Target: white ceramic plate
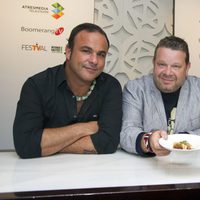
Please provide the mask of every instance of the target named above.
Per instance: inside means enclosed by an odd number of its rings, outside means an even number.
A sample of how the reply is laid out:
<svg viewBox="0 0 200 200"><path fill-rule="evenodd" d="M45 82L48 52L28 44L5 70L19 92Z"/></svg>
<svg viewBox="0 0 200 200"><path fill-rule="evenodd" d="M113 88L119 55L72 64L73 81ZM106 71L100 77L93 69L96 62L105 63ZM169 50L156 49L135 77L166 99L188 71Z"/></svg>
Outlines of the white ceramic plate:
<svg viewBox="0 0 200 200"><path fill-rule="evenodd" d="M186 152L186 151L188 152L193 151L200 150L200 136L196 135L188 134L174 134L172 135L168 135L168 139L167 140L163 139L164 138L159 139L159 144L165 148L171 151L177 151ZM177 149L173 148L173 144L176 142L179 142L183 141L185 140L191 144L192 145L192 149L188 150L189 149Z"/></svg>

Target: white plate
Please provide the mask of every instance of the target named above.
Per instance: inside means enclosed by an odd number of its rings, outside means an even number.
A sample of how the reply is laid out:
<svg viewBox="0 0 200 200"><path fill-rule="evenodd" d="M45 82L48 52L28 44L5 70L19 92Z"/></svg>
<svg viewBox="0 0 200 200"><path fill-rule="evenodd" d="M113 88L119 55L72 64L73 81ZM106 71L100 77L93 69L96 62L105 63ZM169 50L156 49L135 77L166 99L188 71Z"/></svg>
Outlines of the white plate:
<svg viewBox="0 0 200 200"><path fill-rule="evenodd" d="M162 138L159 139L159 144L163 147L171 151L188 152L199 150L200 150L200 136L196 135L188 134L174 134L172 135L168 135L168 139L166 140ZM173 148L173 144L176 142L180 142L182 141L185 140L191 144L192 145L192 149L188 150L189 149L177 149Z"/></svg>

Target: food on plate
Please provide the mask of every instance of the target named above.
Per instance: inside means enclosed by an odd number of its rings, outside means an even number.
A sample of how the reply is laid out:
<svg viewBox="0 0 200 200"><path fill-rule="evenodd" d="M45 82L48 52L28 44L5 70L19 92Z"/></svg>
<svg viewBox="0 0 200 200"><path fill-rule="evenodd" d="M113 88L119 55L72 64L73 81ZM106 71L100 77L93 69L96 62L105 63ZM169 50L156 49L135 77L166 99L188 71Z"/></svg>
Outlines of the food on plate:
<svg viewBox="0 0 200 200"><path fill-rule="evenodd" d="M188 150L192 149L192 145L188 142L186 140L182 140L184 141L176 142L173 144L173 148L178 149L185 149L183 150L188 149Z"/></svg>

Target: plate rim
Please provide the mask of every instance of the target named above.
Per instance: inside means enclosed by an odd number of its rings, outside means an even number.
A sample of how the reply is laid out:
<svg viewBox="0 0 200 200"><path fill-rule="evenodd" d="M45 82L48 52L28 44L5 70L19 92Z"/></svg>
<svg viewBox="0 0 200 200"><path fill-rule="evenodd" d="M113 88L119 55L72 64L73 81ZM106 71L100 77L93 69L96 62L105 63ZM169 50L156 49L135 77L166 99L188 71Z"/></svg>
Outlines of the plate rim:
<svg viewBox="0 0 200 200"><path fill-rule="evenodd" d="M159 138L159 141L158 141L161 146L168 150L173 151L186 152L190 152L200 150L200 144L198 148L188 149L177 149L169 147L165 145L163 145L162 141L168 141L163 138ZM176 137L180 137L178 136L183 137L183 136L186 137L197 137L198 139L198 136L200 141L200 137L199 135L191 134L182 134L176 133L176 134L168 135L168 137L174 137L176 135Z"/></svg>

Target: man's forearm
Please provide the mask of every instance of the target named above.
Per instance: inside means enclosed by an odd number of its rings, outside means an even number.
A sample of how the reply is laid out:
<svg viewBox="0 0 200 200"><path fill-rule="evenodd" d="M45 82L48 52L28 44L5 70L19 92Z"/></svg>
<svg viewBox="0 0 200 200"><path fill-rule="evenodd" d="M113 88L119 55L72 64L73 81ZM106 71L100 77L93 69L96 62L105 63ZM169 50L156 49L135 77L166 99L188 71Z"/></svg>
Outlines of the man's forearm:
<svg viewBox="0 0 200 200"><path fill-rule="evenodd" d="M65 148L60 151L60 152L65 153L78 153L82 154L87 153L85 154L97 153L95 148L90 137L91 136L86 136L84 137L83 137L76 141L70 145L66 146Z"/></svg>
<svg viewBox="0 0 200 200"><path fill-rule="evenodd" d="M72 144L81 138L86 136L91 135L97 132L98 128L97 122L88 122L86 123L79 123L71 125L65 127L57 128L48 128L44 129L41 142L41 146L42 156L45 156L53 154L59 152L66 147Z"/></svg>

